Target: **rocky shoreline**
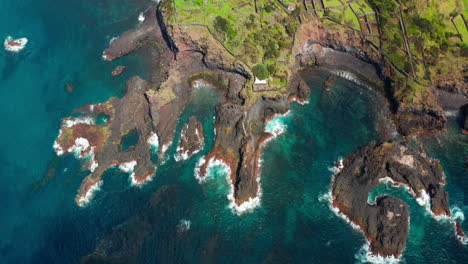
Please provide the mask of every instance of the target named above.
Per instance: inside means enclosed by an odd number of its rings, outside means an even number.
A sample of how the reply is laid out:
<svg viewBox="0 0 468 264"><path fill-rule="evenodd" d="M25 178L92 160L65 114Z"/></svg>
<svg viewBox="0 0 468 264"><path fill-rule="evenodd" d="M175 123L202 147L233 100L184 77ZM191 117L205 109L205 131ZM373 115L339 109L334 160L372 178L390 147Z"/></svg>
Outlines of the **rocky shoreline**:
<svg viewBox="0 0 468 264"><path fill-rule="evenodd" d="M425 206L436 219L450 218L451 214L448 203L448 193L442 188L445 184L445 177L439 162L428 158L426 154L416 151L400 142L387 142L379 145L372 142L344 159L343 166L334 178L332 185L332 205L336 208L362 230L370 244L370 250L372 254L387 257L400 257L405 247L408 234L409 221L408 206L400 199L386 195L378 197L373 205L368 202L368 193L380 184L388 184L395 187L405 187L421 206ZM457 235L464 236L461 226L457 224Z"/></svg>
<svg viewBox="0 0 468 264"><path fill-rule="evenodd" d="M102 57L110 62L144 47L153 50L151 82L133 76L127 83L127 92L123 98L112 98L98 105L90 105L77 109L78 119L69 118L64 120L54 147L58 155L74 152L83 158L91 156L89 167L90 173L83 181L76 198L78 205L86 205L101 182L104 171L114 166L122 166L123 170L131 173L131 180L136 185L141 185L152 178L173 140L179 118L186 106L196 85L201 82L221 92L223 99L216 108L214 123L216 133L213 147L197 166L198 177L202 182L207 175L210 165L214 162L224 164L229 170L228 178L232 189L229 199L237 208L249 208L258 204L260 193L260 158L263 145L274 136L265 131L267 122L276 116L288 113L291 102L306 103L310 95L310 89L301 76L302 69L318 66L333 70L338 75L355 76L376 87L387 97L399 133L405 137L421 131L437 131L444 128L446 117L435 88L429 89L425 105L412 105L399 101L396 93L402 87L392 81L393 70L380 53L376 53L358 34L331 34L317 21L301 24L296 32L293 50L295 61L291 62L287 88L280 93L258 93L253 90L253 74L245 64L227 51L204 27L197 25L176 25L168 27L164 21L164 9L159 6L147 9L139 27L126 32L110 43ZM448 195L443 189L445 181L440 164L398 142L388 142L379 145L371 143L345 159L344 166L334 179L332 188L333 206L346 216L363 231L370 244L370 250L373 254L389 257L399 257L405 248L409 222L408 207L402 200L389 196L378 197L373 205L367 202L368 193L382 182L388 182L395 186L407 186L410 193L422 203L429 205L433 216L449 216ZM187 159L202 149L204 145L203 126L193 116L183 128L176 159ZM123 151L122 144L123 138L134 130L138 136L138 142L133 147ZM158 146L159 164L152 164L150 151L153 146ZM119 75L126 68L116 68L112 75ZM96 121L103 115L108 117L103 124ZM462 237L463 231L458 223L457 234ZM464 125L466 130L466 111L464 111Z"/></svg>

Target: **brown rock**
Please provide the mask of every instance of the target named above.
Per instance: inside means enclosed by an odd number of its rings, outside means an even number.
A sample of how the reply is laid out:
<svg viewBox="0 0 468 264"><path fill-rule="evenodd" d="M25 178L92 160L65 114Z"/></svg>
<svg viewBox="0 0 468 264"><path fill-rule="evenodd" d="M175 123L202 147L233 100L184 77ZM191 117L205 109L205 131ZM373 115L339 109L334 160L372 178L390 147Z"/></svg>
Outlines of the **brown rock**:
<svg viewBox="0 0 468 264"><path fill-rule="evenodd" d="M406 147L403 143L389 142L378 145L371 143L346 158L343 162L344 168L336 175L332 186L333 206L339 209L341 213L345 214L351 221L362 229L370 243L370 249L372 253L387 257L392 256L399 257L405 247L408 234L408 206L400 199L385 195L377 198L375 204L368 204L368 193L381 183L383 179L389 179L397 186L406 185L412 195L420 198L425 193L429 196L431 209L435 215L450 215L448 204L448 194L443 190L444 176L439 162L428 158L424 154Z"/></svg>
<svg viewBox="0 0 468 264"><path fill-rule="evenodd" d="M123 66L119 65L120 66L116 66L112 72L112 74L111 72L112 76L117 76L121 74L125 71L126 67L127 66Z"/></svg>
<svg viewBox="0 0 468 264"><path fill-rule="evenodd" d="M197 153L203 148L204 142L203 126L193 115L187 124L182 128L180 143L178 149L178 159L187 159Z"/></svg>
<svg viewBox="0 0 468 264"><path fill-rule="evenodd" d="M75 89L73 85L69 83L66 83L65 88L68 93L73 93Z"/></svg>

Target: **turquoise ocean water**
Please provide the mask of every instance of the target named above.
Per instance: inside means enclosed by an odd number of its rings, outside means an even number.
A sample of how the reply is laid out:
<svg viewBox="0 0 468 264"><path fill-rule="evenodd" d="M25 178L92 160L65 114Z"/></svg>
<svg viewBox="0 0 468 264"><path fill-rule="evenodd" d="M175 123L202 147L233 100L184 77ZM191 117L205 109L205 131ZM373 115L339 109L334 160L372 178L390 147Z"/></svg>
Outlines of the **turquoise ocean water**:
<svg viewBox="0 0 468 264"><path fill-rule="evenodd" d="M213 169L208 182L201 184L194 178L194 168L199 158L207 153L213 145L213 115L219 96L207 88L199 88L181 117L174 142L178 142L181 128L192 114L203 122L206 137L205 148L188 161L174 162L175 144L169 149L167 161L159 168L153 181L141 188L130 187L128 175L113 168L104 174L104 183L88 207L80 208L75 205L74 198L81 181L86 174L80 161L71 156L56 158L52 148L61 120L82 104L105 102L110 96L123 96L126 79L137 74L147 79L147 63L140 53L116 62L106 63L101 58L101 53L111 38L138 23L137 16L152 1L110 0L83 1L75 0L53 1L3 0L0 10L0 40L8 37L27 37L29 41L25 49L15 55L0 49L0 113L2 120L0 151L0 263L78 263L81 257L92 252L100 240L116 229L129 223L134 216L146 213L148 201L153 193L167 185L178 190L173 198L180 201L170 214L160 216L156 232L146 238L136 260L140 263L363 263L365 259L362 249L365 242L364 237L331 211L326 200L332 174L330 170L336 160L353 152L356 148L379 138L376 128L385 113L385 105L371 89L343 79L337 79L330 92L323 92L321 84L328 74L324 72L311 73L307 80L312 89L310 103L302 106L294 103L288 116L274 120L287 130L268 144L264 151L261 178L262 195L260 208L237 217L229 208L227 196L229 189L222 168ZM370 196L390 193L405 200L411 207L410 239L402 261L406 263L467 263L468 248L457 241L450 223L437 222L404 191L380 185ZM451 207L468 216L468 180L463 164L468 155L468 140L457 129L455 119L451 118L447 132L420 138L431 157L440 159L446 173ZM128 70L121 76L112 79L110 72L118 64L128 65ZM49 171L51 176L44 184L36 185ZM76 88L72 93L67 92L65 86L68 82ZM185 230L170 238L171 230ZM468 220L462 224L468 230Z"/></svg>

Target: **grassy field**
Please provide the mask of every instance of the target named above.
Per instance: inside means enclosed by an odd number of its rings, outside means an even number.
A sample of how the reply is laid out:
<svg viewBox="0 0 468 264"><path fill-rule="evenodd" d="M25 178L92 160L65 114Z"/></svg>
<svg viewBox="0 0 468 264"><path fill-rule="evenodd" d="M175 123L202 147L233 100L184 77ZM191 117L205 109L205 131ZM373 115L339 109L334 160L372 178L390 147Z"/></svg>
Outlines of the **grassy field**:
<svg viewBox="0 0 468 264"><path fill-rule="evenodd" d="M211 32L236 56L252 68L256 65L263 64L267 66L269 83L272 89L287 85L287 71L285 67L291 58L290 53L294 34L298 21L297 16L288 14L277 1L258 0L256 7L254 1L242 0L225 1L221 0L174 0L175 11L176 17L174 21L179 24L187 25L192 23L203 24L209 27ZM285 5L296 1L284 1Z"/></svg>

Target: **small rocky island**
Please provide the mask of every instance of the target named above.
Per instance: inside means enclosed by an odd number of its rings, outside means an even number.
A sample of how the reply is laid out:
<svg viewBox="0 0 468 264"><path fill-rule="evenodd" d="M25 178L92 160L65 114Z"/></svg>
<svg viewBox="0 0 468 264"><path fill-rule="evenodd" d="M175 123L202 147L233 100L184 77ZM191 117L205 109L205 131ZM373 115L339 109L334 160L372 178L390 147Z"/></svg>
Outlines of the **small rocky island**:
<svg viewBox="0 0 468 264"><path fill-rule="evenodd" d="M187 124L182 128L181 137L179 145L177 149L176 160L185 160L197 153L203 148L204 144L204 138L203 127L201 123L195 118L197 117L191 116Z"/></svg>
<svg viewBox="0 0 468 264"><path fill-rule="evenodd" d="M76 197L77 205L86 205L101 182L103 173L114 165L131 174L132 183L140 185L150 181L174 140L177 124L196 87L200 82L222 94L222 99L217 106L214 119L215 133L214 146L198 164L197 171L202 183L211 165L217 162L227 167L232 191L232 205L235 210L242 212L259 204L260 156L264 145L273 135L265 131L266 123L274 117L289 112L291 102L307 103L311 92L303 77L304 70L318 67L331 71L333 75L324 86L329 87L338 76L374 86L387 100L396 129L403 139L380 144L370 143L345 159L341 170L334 178L332 188L332 205L363 231L370 244L371 254L387 257L399 257L405 249L409 225L408 205L400 199L386 195L378 197L375 201L368 202L369 192L381 183L407 187L409 192L422 204L428 206L435 217L449 217L448 194L443 188L445 180L440 163L407 146L405 140L419 133L443 131L447 119L439 95L441 90L465 102L467 94L466 74L467 62L457 56L466 52L463 46L452 45L444 63L453 66L449 74L443 65L431 60L420 64L407 49L408 57L402 55L400 47L388 50L382 42L395 36L394 31L406 26L385 17L393 15L394 10L374 1L360 3L373 10L379 10L380 18L375 12L367 18L361 31L322 15L305 1L287 5L282 1L228 2L239 5L230 9L235 17L236 12L245 12L250 14L239 18L244 32L233 33L234 24L222 16L215 16L213 24L204 22L210 15L202 8L195 12L179 1L162 1L142 14L138 27L125 32L111 43L101 56L108 61L113 61L141 49L150 49L151 77L148 81L135 76L128 80L126 94L121 98L112 98L100 104L84 106L76 110L72 117L64 119L54 149L58 155L73 152L87 160L90 173L83 181ZM205 139L202 124L192 116L183 128L176 156L177 160L189 159L203 148ZM139 140L130 148L123 148L124 137L135 132ZM150 149L154 147L158 149L159 162L153 165ZM401 8L407 8L406 15L413 15L413 0ZM111 74L117 76L126 69L119 65ZM456 223L458 237L465 238L461 226ZM466 110L465 106L462 127L466 130ZM423 31L428 25L422 22L417 24ZM263 41L251 44L253 38ZM422 60L429 60L423 51ZM426 68L421 78L420 68ZM258 23L258 19L264 19L266 23ZM395 62L394 56L402 59Z"/></svg>
<svg viewBox="0 0 468 264"><path fill-rule="evenodd" d="M445 180L441 165L438 161L428 158L426 154L412 149L399 142L388 142L378 145L371 143L344 159L341 171L335 176L332 186L332 204L336 208L363 231L370 243L370 250L375 255L400 257L404 249L408 235L409 222L408 205L398 198L386 195L377 197L373 203L369 203L368 198L369 192L380 184L389 184L396 187L405 186L410 194L415 197L420 205L427 206L435 217L450 217L450 212L448 204L448 194L443 188Z"/></svg>

